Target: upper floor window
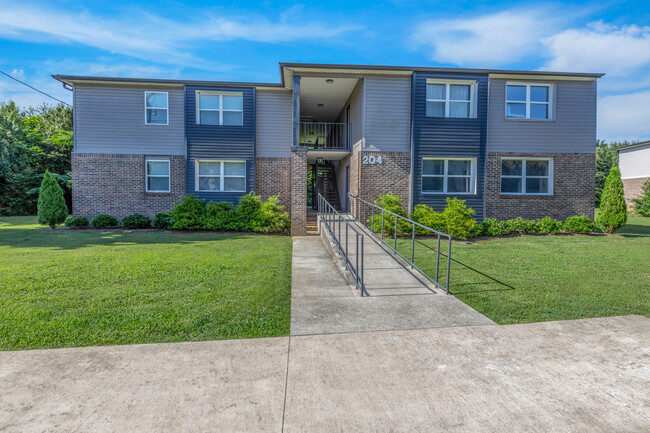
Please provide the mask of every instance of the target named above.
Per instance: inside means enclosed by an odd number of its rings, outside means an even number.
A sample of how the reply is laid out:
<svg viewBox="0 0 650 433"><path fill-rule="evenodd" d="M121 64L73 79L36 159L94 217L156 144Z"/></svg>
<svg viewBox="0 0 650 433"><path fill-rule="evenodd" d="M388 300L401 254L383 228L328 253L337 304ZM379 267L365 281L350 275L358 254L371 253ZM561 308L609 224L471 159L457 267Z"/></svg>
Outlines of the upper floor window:
<svg viewBox="0 0 650 433"><path fill-rule="evenodd" d="M243 126L243 94L240 92L213 92L201 91L197 93L197 124L208 125L222 125Z"/></svg>
<svg viewBox="0 0 650 433"><path fill-rule="evenodd" d="M551 195L553 192L553 160L548 158L502 158L501 163L501 194L508 195Z"/></svg>
<svg viewBox="0 0 650 433"><path fill-rule="evenodd" d="M440 80L428 79L426 87L426 117L432 117L455 118L471 118L476 117L475 100L476 81L458 80Z"/></svg>
<svg viewBox="0 0 650 433"><path fill-rule="evenodd" d="M551 119L552 84L528 83L506 83L506 117L516 119Z"/></svg>
<svg viewBox="0 0 650 433"><path fill-rule="evenodd" d="M197 160L195 168L196 172L195 187L196 191L217 192L245 192L246 188L246 161L216 160Z"/></svg>
<svg viewBox="0 0 650 433"><path fill-rule="evenodd" d="M145 91L145 124L153 124L168 125L168 92L150 91Z"/></svg>
<svg viewBox="0 0 650 433"><path fill-rule="evenodd" d="M476 163L476 159L468 158L469 159L457 158L446 159L440 158L423 158L422 181L422 193L461 194L475 194Z"/></svg>
<svg viewBox="0 0 650 433"><path fill-rule="evenodd" d="M170 161L165 159L152 159L146 158L146 192L170 192Z"/></svg>

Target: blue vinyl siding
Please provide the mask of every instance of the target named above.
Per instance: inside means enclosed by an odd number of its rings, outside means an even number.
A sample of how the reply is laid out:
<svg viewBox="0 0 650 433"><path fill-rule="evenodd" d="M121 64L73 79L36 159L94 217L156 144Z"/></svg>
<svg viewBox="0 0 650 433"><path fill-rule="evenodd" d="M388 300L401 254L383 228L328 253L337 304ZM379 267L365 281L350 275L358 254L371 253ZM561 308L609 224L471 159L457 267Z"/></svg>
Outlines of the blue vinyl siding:
<svg viewBox="0 0 650 433"><path fill-rule="evenodd" d="M413 205L426 204L440 212L446 204L446 198L455 196L466 201L467 205L476 211L475 217L479 220L483 220L485 210L484 189L486 154L487 112L488 74L448 74L414 73L412 89L413 129ZM468 195L422 194L422 159L426 157L476 158L476 194ZM426 117L426 79L476 80L477 117L469 119L443 118Z"/></svg>
<svg viewBox="0 0 650 433"><path fill-rule="evenodd" d="M188 194L193 194L202 199L212 201L229 201L236 203L244 193L224 192L195 192L195 161L203 159L232 160L239 160L246 161L246 193L255 189L255 89L246 87L222 87L186 86L185 95L187 155L186 185ZM209 91L242 92L243 96L243 126L198 125L196 119L196 91Z"/></svg>

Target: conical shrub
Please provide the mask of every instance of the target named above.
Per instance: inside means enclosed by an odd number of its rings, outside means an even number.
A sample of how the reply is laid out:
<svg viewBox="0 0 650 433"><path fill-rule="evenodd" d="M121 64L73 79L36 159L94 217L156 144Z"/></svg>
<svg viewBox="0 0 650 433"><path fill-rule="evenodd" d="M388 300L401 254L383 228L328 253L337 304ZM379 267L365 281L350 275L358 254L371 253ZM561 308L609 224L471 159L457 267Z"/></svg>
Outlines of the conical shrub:
<svg viewBox="0 0 650 433"><path fill-rule="evenodd" d="M601 197L600 210L595 222L607 233L613 233L625 225L627 221L627 206L624 197L624 189L619 168L614 165L611 169L605 183Z"/></svg>
<svg viewBox="0 0 650 433"><path fill-rule="evenodd" d="M56 225L63 223L68 215L68 210L65 201L63 192L57 181L52 176L46 169L39 191L38 206L38 223L49 226L54 230Z"/></svg>

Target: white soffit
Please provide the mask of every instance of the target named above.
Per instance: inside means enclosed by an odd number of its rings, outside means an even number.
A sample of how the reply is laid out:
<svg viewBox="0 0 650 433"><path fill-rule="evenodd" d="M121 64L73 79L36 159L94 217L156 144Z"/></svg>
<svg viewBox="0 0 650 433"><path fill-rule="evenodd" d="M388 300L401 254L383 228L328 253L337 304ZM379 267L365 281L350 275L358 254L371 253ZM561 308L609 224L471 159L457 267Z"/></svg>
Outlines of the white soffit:
<svg viewBox="0 0 650 433"><path fill-rule="evenodd" d="M305 77L301 77L300 90L300 111L301 117L313 119L315 121L321 121L334 122L343 109L349 97L359 80L358 78L347 78ZM327 80L333 81L327 84ZM322 107L317 106L322 103Z"/></svg>
<svg viewBox="0 0 650 433"><path fill-rule="evenodd" d="M528 74L498 74L493 73L489 74L489 79L523 80L550 81L584 81L588 82L592 81L596 81L597 77L583 76L557 75L546 75L542 74L538 75Z"/></svg>

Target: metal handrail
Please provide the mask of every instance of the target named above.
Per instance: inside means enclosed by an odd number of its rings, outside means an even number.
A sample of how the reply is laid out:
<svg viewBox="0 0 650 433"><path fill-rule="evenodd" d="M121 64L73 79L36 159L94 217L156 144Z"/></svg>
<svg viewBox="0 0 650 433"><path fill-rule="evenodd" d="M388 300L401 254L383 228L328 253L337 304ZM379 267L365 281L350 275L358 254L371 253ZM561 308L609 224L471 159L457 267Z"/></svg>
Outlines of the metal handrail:
<svg viewBox="0 0 650 433"><path fill-rule="evenodd" d="M350 202L350 209L353 215L359 223L370 229L370 233L403 259L438 287L444 290L449 294L450 264L452 238L449 234L435 230L413 220L388 210L348 193L348 197ZM435 277L431 276L415 264L415 226L428 230L437 236ZM411 234L411 255L410 259L397 250L398 222L399 218L412 225ZM448 238L446 280L443 286L439 281L440 259L440 252L441 238ZM395 216L395 220L393 238L393 245L390 245L384 238L385 218L386 213ZM375 209L378 209L377 216L381 211L381 237L375 233L374 226ZM365 219L367 212L367 206L371 207L370 227L366 226ZM358 218L362 204L363 208L362 218Z"/></svg>
<svg viewBox="0 0 650 433"><path fill-rule="evenodd" d="M319 223L326 229L340 256L342 257L346 267L353 279L356 287L360 291L361 296L368 295L364 281L364 233L353 225L350 220L342 215L319 193L318 196L318 211ZM350 242L352 235L349 231L352 231L354 238L354 261L350 259ZM342 234L341 223L345 227Z"/></svg>
<svg viewBox="0 0 650 433"><path fill-rule="evenodd" d="M299 140L300 146L306 147L310 149L319 150L349 150L349 123L315 122L300 122Z"/></svg>

